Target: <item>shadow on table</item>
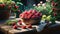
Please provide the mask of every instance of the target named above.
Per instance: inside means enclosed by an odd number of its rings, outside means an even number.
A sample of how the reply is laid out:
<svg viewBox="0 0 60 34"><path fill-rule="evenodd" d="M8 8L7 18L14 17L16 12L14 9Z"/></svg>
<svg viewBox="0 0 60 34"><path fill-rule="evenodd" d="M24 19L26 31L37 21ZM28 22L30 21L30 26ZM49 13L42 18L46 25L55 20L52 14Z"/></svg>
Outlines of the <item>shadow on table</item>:
<svg viewBox="0 0 60 34"><path fill-rule="evenodd" d="M4 33L0 31L0 34L4 34Z"/></svg>
<svg viewBox="0 0 60 34"><path fill-rule="evenodd" d="M60 34L60 24L58 23L54 24L50 24L49 26L46 26L44 30L40 32L36 33L39 34Z"/></svg>

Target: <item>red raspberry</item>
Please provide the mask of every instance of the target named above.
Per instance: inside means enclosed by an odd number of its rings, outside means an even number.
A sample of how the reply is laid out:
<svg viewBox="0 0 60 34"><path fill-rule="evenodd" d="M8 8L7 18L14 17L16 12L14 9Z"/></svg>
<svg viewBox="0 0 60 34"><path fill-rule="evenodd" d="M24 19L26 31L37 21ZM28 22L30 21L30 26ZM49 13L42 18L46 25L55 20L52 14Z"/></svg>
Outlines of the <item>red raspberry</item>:
<svg viewBox="0 0 60 34"><path fill-rule="evenodd" d="M54 11L58 10L56 8L52 8L53 12Z"/></svg>
<svg viewBox="0 0 60 34"><path fill-rule="evenodd" d="M5 6L5 4L2 4L1 7L4 8Z"/></svg>
<svg viewBox="0 0 60 34"><path fill-rule="evenodd" d="M32 13L33 10L29 10L28 12L29 14Z"/></svg>
<svg viewBox="0 0 60 34"><path fill-rule="evenodd" d="M55 2L53 0L52 2L52 6L55 6Z"/></svg>
<svg viewBox="0 0 60 34"><path fill-rule="evenodd" d="M20 16L21 18L25 18L25 14L22 13Z"/></svg>
<svg viewBox="0 0 60 34"><path fill-rule="evenodd" d="M40 13L36 14L40 17L42 16L42 13L38 12Z"/></svg>
<svg viewBox="0 0 60 34"><path fill-rule="evenodd" d="M35 17L35 15L33 15L32 18L33 20Z"/></svg>
<svg viewBox="0 0 60 34"><path fill-rule="evenodd" d="M22 25L22 22L17 22L21 25Z"/></svg>
<svg viewBox="0 0 60 34"><path fill-rule="evenodd" d="M16 22L15 22L11 24L14 25L12 26L16 25Z"/></svg>
<svg viewBox="0 0 60 34"><path fill-rule="evenodd" d="M19 16L20 18L22 16L22 12Z"/></svg>
<svg viewBox="0 0 60 34"><path fill-rule="evenodd" d="M11 9L11 6L8 6L8 9Z"/></svg>
<svg viewBox="0 0 60 34"><path fill-rule="evenodd" d="M4 6L5 6L5 4L1 4Z"/></svg>
<svg viewBox="0 0 60 34"><path fill-rule="evenodd" d="M22 25L22 21L20 20L17 22L21 25Z"/></svg>
<svg viewBox="0 0 60 34"><path fill-rule="evenodd" d="M17 11L20 12L20 10Z"/></svg>
<svg viewBox="0 0 60 34"><path fill-rule="evenodd" d="M18 20L18 22L21 22L21 20Z"/></svg>
<svg viewBox="0 0 60 34"><path fill-rule="evenodd" d="M0 4L0 7L3 8L4 8L5 4Z"/></svg>
<svg viewBox="0 0 60 34"><path fill-rule="evenodd" d="M17 25L14 25L13 28L16 29L17 29Z"/></svg>
<svg viewBox="0 0 60 34"><path fill-rule="evenodd" d="M33 14L28 15L27 19L28 18L29 20L32 16L32 15Z"/></svg>
<svg viewBox="0 0 60 34"><path fill-rule="evenodd" d="M28 11L26 10L22 13L27 14L28 14Z"/></svg>
<svg viewBox="0 0 60 34"><path fill-rule="evenodd" d="M22 26L22 29L26 29L26 26Z"/></svg>
<svg viewBox="0 0 60 34"><path fill-rule="evenodd" d="M25 14L25 19L29 18L28 17L28 14Z"/></svg>
<svg viewBox="0 0 60 34"><path fill-rule="evenodd" d="M54 16L58 15L56 14L58 13L54 13Z"/></svg>
<svg viewBox="0 0 60 34"><path fill-rule="evenodd" d="M19 6L15 6L16 9L20 7Z"/></svg>
<svg viewBox="0 0 60 34"><path fill-rule="evenodd" d="M34 13L34 14L38 12L35 10L33 10L32 13Z"/></svg>
<svg viewBox="0 0 60 34"><path fill-rule="evenodd" d="M28 25L27 28L32 28L32 25Z"/></svg>
<svg viewBox="0 0 60 34"><path fill-rule="evenodd" d="M34 14L36 15L36 16L40 14L38 12Z"/></svg>

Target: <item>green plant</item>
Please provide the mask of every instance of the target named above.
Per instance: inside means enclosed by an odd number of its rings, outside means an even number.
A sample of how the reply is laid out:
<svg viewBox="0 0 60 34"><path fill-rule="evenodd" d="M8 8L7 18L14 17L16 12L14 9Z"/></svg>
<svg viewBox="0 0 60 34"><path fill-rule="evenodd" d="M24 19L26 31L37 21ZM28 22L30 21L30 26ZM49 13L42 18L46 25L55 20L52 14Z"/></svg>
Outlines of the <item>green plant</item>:
<svg viewBox="0 0 60 34"><path fill-rule="evenodd" d="M53 22L51 23L55 23L57 12L54 12L55 8L53 7L56 5L56 3L53 3L51 2L55 0L47 0L49 1L46 0L46 2L44 4L41 0L41 2L36 5L38 6L34 6L34 9L40 12L42 12L43 16L46 15L48 17L44 18L46 17L42 17L43 20L47 20ZM54 5L54 6L53 6L53 5Z"/></svg>
<svg viewBox="0 0 60 34"><path fill-rule="evenodd" d="M52 9L51 2L44 2L46 3L42 3L36 4L38 5L33 8L36 9L38 11L43 13L44 14L49 15L52 11Z"/></svg>
<svg viewBox="0 0 60 34"><path fill-rule="evenodd" d="M20 12L21 12L18 5L15 2L11 0L3 0L0 2L0 15L1 17L0 17L0 21L1 19L6 19L9 18L10 15L10 10L11 12L16 13L19 15ZM6 17L4 18L4 17ZM2 16L1 15L2 15ZM17 15L16 15L17 16Z"/></svg>

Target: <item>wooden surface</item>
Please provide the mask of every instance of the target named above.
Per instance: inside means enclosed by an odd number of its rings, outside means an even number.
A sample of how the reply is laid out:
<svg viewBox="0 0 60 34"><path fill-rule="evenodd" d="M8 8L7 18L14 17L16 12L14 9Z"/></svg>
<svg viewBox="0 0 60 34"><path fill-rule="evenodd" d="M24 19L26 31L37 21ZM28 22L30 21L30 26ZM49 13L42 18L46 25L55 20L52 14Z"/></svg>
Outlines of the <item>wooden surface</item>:
<svg viewBox="0 0 60 34"><path fill-rule="evenodd" d="M59 22L56 22L56 24L53 24L45 27L41 32L36 32L36 30L24 31L23 32L21 30L16 30L11 28L11 26L6 26L6 25L4 25L2 26L1 24L3 24L4 21L0 22L0 31L3 31L5 34L50 34L54 32L55 33L56 31L60 33L60 21ZM4 27L3 27L4 26ZM5 27L6 26L6 27Z"/></svg>
<svg viewBox="0 0 60 34"><path fill-rule="evenodd" d="M36 30L30 29L31 30L21 29L23 30L14 29L10 26L7 26L3 25L5 26L0 26L0 30L6 34L35 34L36 32Z"/></svg>
<svg viewBox="0 0 60 34"><path fill-rule="evenodd" d="M2 25L7 21L5 20L1 21L0 22L0 31L1 31L6 34L36 34L36 30L32 30L34 29L27 31L29 30L18 30L14 29L10 26ZM15 19L18 20L19 20L19 18Z"/></svg>
<svg viewBox="0 0 60 34"><path fill-rule="evenodd" d="M38 34L60 34L60 24L59 24L55 23L57 24L52 24L48 26L45 27L42 31L37 33Z"/></svg>
<svg viewBox="0 0 60 34"><path fill-rule="evenodd" d="M24 31L12 29L11 26L4 26L0 27L0 30L4 32L6 34L49 34L57 32L60 32L60 25L58 23L57 25L55 24L57 26L50 25L48 28L48 26L43 29L44 30L40 32L36 32L36 30L26 31L25 29Z"/></svg>
<svg viewBox="0 0 60 34"><path fill-rule="evenodd" d="M0 25L0 30L6 34L49 34L57 32L60 32L60 24L53 24L48 26L47 26L40 32L35 31L37 30L32 30L34 29L27 31L29 30L18 30L14 29L10 26L2 25L4 26Z"/></svg>

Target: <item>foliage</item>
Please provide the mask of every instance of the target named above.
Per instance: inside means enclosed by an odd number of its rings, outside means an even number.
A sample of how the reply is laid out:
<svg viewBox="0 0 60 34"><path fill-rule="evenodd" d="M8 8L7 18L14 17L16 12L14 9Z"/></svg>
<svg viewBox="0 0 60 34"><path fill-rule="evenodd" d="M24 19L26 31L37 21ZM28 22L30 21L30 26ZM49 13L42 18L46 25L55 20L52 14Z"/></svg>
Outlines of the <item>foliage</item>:
<svg viewBox="0 0 60 34"><path fill-rule="evenodd" d="M52 0L48 0L48 1L46 1L44 4L42 1L36 5L34 7L35 10L39 11L39 12L42 12L43 15L42 17L42 20L47 20L47 21L51 21L53 23L55 22L56 19L56 12L54 12L54 7L56 5L57 5L52 3ZM46 16L46 17L43 17L43 16ZM53 5L54 5L54 6Z"/></svg>
<svg viewBox="0 0 60 34"><path fill-rule="evenodd" d="M9 18L10 14L9 12L15 13L19 15L21 13L20 8L19 8L20 6L18 6L18 3L15 2L15 1L12 1L12 0L2 0L0 1L0 15L1 16L0 19L6 19ZM5 16L6 18L4 18ZM20 4L22 4L20 3ZM8 14L9 14L9 15ZM1 15L2 15L2 16Z"/></svg>
<svg viewBox="0 0 60 34"><path fill-rule="evenodd" d="M40 3L36 6L33 8L36 9L38 11L43 13L44 14L49 15L52 11L52 7L50 3L51 2L47 2L42 4Z"/></svg>
<svg viewBox="0 0 60 34"><path fill-rule="evenodd" d="M7 25L12 25L13 23L17 23L19 21L17 20L8 20L4 23Z"/></svg>

